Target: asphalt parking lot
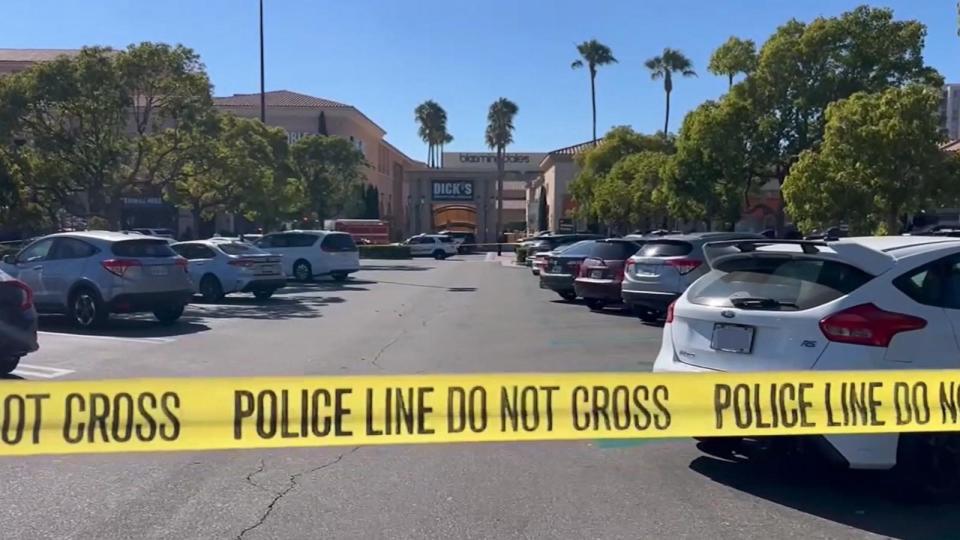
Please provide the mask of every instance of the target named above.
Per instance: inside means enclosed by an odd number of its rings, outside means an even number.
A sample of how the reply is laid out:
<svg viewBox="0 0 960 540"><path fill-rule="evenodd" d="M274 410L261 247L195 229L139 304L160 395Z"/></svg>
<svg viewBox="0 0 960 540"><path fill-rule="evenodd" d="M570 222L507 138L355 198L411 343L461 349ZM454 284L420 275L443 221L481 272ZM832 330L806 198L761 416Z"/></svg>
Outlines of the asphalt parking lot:
<svg viewBox="0 0 960 540"><path fill-rule="evenodd" d="M700 538L953 538L960 525L960 506L910 506L895 500L883 474L854 474L774 460L761 451L746 457L709 455L685 440L447 445L41 457L1 460L0 481L4 487L3 537L18 538L315 538L319 537ZM527 268L511 267L475 254L446 260L363 261L363 269L345 284L325 280L291 286L263 304L246 295L231 296L218 304L192 304L178 326L160 327L149 317L116 318L103 332L78 333L56 317L42 320L41 351L26 358L14 377L49 380L152 377L510 372L647 371L659 347L660 329L612 309L599 314L540 289Z"/></svg>

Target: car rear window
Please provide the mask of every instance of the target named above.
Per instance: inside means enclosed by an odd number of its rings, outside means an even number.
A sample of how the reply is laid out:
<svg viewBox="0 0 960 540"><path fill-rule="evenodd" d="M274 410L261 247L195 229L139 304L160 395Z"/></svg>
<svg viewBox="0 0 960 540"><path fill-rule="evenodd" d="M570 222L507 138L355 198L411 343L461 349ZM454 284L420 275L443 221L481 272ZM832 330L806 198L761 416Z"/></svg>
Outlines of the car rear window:
<svg viewBox="0 0 960 540"><path fill-rule="evenodd" d="M643 257L665 257L684 256L690 254L694 247L689 243L684 241L662 240L655 240L646 243L639 251L637 255Z"/></svg>
<svg viewBox="0 0 960 540"><path fill-rule="evenodd" d="M718 307L738 307L746 309L758 309L787 311L804 310L827 303L852 292L870 280L872 276L852 266L839 262L819 259L770 256L735 257L718 263L714 269L692 285L688 292L688 300L693 303Z"/></svg>
<svg viewBox="0 0 960 540"><path fill-rule="evenodd" d="M359 251L351 236L348 234L327 234L324 238L321 244L321 248L326 251L337 251L342 252Z"/></svg>
<svg viewBox="0 0 960 540"><path fill-rule="evenodd" d="M240 255L252 253L262 253L262 251L250 245L241 243L222 243L217 246L220 250L229 255Z"/></svg>
<svg viewBox="0 0 960 540"><path fill-rule="evenodd" d="M595 243L589 256L606 260L625 260L638 251L639 246L631 242L612 241L600 242Z"/></svg>
<svg viewBox="0 0 960 540"><path fill-rule="evenodd" d="M162 240L146 239L137 239L135 240L125 240L116 242L110 247L113 254L120 257L171 257L177 255L171 248L168 242Z"/></svg>
<svg viewBox="0 0 960 540"><path fill-rule="evenodd" d="M584 240L570 245L561 250L559 249L556 251L564 256L580 256L585 257L594 256L594 251L595 247L598 242L594 240Z"/></svg>

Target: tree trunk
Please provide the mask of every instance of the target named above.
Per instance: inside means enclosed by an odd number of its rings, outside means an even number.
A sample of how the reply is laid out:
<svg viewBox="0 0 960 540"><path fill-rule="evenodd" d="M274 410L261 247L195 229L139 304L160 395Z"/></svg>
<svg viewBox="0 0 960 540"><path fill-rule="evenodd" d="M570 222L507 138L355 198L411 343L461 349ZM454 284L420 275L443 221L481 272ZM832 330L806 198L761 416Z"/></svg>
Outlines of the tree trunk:
<svg viewBox="0 0 960 540"><path fill-rule="evenodd" d="M596 113L595 85L595 74L591 72L591 92L592 114L592 135L593 145L596 146L597 141L596 124L597 120L596 119L597 114Z"/></svg>
<svg viewBox="0 0 960 540"><path fill-rule="evenodd" d="M732 87L734 75L733 73L729 73L728 76L728 91L733 88Z"/></svg>
<svg viewBox="0 0 960 540"><path fill-rule="evenodd" d="M666 93L665 124L664 125L664 137L666 138L668 134L668 129L670 110L670 93L668 90Z"/></svg>
<svg viewBox="0 0 960 540"><path fill-rule="evenodd" d="M496 242L500 242L500 236L502 232L503 222L503 184L505 148L501 147L497 147L497 203L496 226L495 232L496 238Z"/></svg>

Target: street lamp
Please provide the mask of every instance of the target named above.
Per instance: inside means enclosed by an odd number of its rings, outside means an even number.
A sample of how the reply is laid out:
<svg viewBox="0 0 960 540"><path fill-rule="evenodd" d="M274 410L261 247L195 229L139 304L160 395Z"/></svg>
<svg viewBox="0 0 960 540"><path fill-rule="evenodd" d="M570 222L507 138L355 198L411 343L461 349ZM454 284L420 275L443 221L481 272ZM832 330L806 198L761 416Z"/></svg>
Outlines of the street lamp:
<svg viewBox="0 0 960 540"><path fill-rule="evenodd" d="M260 118L262 123L266 124L265 105L265 92L264 59L264 34L263 11L263 0L259 0L259 34L260 56Z"/></svg>

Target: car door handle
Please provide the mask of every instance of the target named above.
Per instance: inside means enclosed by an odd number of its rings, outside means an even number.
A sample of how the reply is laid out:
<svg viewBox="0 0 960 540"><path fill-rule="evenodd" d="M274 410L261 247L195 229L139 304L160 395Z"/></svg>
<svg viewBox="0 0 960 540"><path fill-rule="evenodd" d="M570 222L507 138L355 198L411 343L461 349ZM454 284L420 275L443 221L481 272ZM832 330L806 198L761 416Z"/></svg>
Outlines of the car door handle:
<svg viewBox="0 0 960 540"><path fill-rule="evenodd" d="M32 268L34 270L40 270L42 269L42 265L37 265Z"/></svg>

